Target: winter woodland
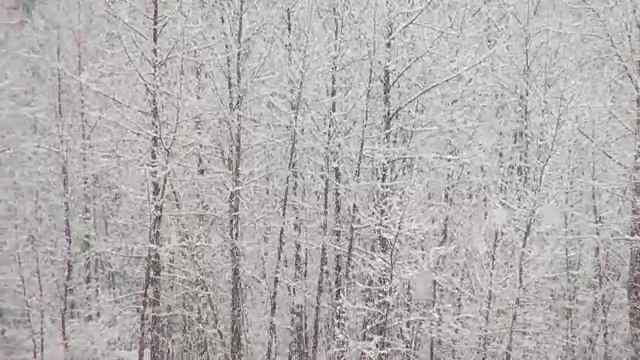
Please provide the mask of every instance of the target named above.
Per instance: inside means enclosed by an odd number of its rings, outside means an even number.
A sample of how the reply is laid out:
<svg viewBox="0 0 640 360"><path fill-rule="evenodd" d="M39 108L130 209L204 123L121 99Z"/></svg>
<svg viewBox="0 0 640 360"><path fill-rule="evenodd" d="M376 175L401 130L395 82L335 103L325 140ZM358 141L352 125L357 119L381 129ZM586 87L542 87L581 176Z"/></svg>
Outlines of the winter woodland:
<svg viewBox="0 0 640 360"><path fill-rule="evenodd" d="M640 359L640 128L640 3L630 0L0 0L0 359L244 360L533 359Z"/></svg>

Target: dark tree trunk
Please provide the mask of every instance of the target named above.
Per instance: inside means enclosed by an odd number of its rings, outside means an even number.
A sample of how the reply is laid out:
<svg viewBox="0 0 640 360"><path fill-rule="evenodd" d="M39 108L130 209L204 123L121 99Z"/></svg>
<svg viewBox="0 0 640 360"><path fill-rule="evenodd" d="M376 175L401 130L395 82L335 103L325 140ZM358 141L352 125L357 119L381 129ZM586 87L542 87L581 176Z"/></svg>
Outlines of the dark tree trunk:
<svg viewBox="0 0 640 360"><path fill-rule="evenodd" d="M640 359L640 247L633 242L630 253L630 260L628 282L629 321L631 336L631 344L636 360ZM634 160L632 177L633 191L632 226L631 236L637 239L640 235L640 90L636 89L636 108L635 131L635 139ZM640 75L640 61L638 61L636 70Z"/></svg>
<svg viewBox="0 0 640 360"><path fill-rule="evenodd" d="M162 319L159 313L161 302L161 276L162 268L160 252L161 242L161 226L163 214L163 200L166 184L166 174L159 178L159 158L161 150L159 96L158 85L159 81L160 61L158 51L158 41L160 29L159 14L159 0L152 0L152 13L151 50L152 54L151 63L153 84L145 84L150 95L151 135L149 166L149 175L151 183L151 216L148 245L147 264L145 275L140 323L140 336L138 359L142 360L144 356L146 328L150 334L150 342L149 347L151 360L158 360L163 358L162 341ZM146 324L146 312L149 307L151 320L149 325Z"/></svg>
<svg viewBox="0 0 640 360"><path fill-rule="evenodd" d="M67 324L69 318L72 317L74 309L72 280L73 274L73 243L71 227L70 191L69 184L68 157L68 150L65 131L65 121L62 108L62 74L60 69L58 69L56 78L57 82L56 87L56 107L55 114L60 126L60 137L59 141L61 158L61 167L64 225L65 255L65 276L63 286L62 298L61 321L60 328L63 346L65 352L69 352L69 340ZM57 37L56 57L59 65L61 62L61 36L59 28Z"/></svg>
<svg viewBox="0 0 640 360"><path fill-rule="evenodd" d="M235 121L230 132L232 135L228 161L229 168L231 175L231 189L228 200L229 208L229 231L231 268L231 331L230 360L242 360L244 355L243 335L244 337L243 322L244 305L243 294L243 286L241 270L240 227L240 205L242 148L242 117L241 112L244 105L244 96L242 88L243 36L244 0L239 0L237 15L237 33L235 39L235 83L233 82L231 72L231 55L227 58L229 71L228 78L230 112Z"/></svg>

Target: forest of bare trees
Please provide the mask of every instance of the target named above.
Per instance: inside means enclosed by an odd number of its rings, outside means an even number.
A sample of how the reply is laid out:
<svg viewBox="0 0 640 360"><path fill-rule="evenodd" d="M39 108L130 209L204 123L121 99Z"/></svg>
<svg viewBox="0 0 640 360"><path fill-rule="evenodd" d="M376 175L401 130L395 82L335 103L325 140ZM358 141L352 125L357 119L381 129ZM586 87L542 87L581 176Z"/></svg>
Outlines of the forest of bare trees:
<svg viewBox="0 0 640 360"><path fill-rule="evenodd" d="M640 2L629 0L0 0L0 359L251 360L640 359Z"/></svg>

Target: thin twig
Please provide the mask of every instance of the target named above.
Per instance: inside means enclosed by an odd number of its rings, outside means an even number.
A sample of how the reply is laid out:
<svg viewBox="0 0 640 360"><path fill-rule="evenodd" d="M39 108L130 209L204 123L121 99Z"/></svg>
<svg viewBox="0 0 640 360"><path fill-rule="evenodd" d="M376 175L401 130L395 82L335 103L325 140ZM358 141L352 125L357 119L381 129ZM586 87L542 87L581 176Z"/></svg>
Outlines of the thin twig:
<svg viewBox="0 0 640 360"><path fill-rule="evenodd" d="M608 158L616 164L621 167L627 170L629 169L629 168L614 158L597 144L593 139L582 130L578 129L579 132L585 137L599 150Z"/></svg>

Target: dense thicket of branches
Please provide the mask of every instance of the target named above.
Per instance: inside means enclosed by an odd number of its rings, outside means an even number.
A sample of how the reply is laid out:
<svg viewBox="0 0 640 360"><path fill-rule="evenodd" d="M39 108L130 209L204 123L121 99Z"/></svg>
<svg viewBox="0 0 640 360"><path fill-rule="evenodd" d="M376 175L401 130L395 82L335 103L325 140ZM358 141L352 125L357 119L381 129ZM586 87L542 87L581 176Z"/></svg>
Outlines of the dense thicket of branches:
<svg viewBox="0 0 640 360"><path fill-rule="evenodd" d="M640 223L640 9L636 1L574 0L433 1L351 0L211 0L35 0L0 7L0 316L0 358L17 359L541 359L640 358L640 250L636 249Z"/></svg>

